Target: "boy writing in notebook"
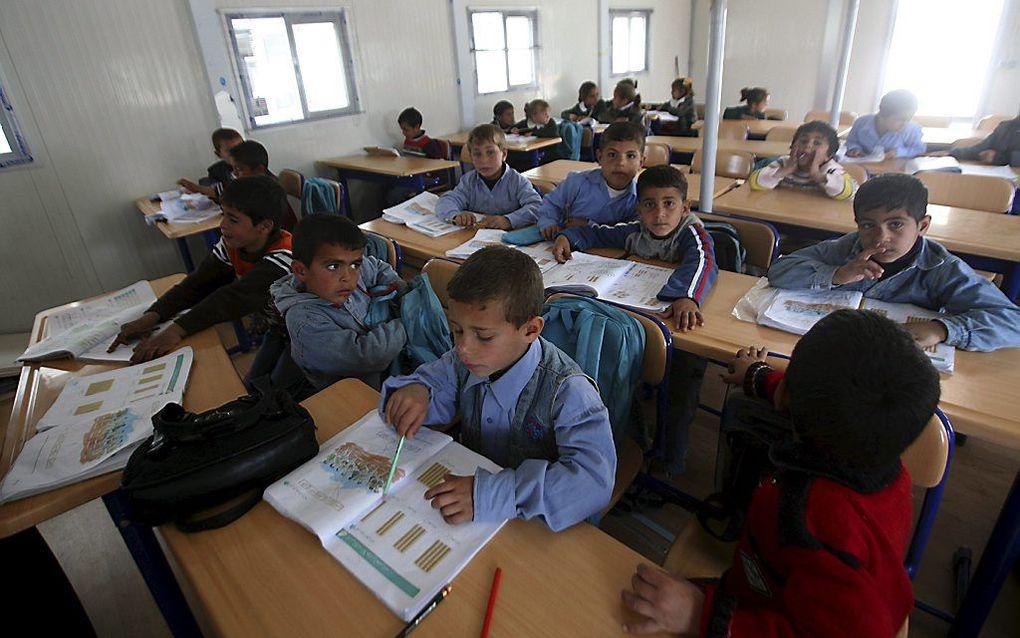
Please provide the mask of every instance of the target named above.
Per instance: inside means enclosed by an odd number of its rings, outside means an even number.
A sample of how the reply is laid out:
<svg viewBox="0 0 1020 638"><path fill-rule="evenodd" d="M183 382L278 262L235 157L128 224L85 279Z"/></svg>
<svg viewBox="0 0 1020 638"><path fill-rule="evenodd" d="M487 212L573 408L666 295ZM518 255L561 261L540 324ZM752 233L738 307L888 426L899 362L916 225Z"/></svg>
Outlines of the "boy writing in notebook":
<svg viewBox="0 0 1020 638"><path fill-rule="evenodd" d="M854 122L847 138L847 157L864 157L877 150L883 151L885 159L893 159L899 157L914 157L925 153L926 146L922 139L922 129L916 122L910 122L917 109L917 98L911 92L902 89L892 91L882 97L878 113L861 116Z"/></svg>
<svg viewBox="0 0 1020 638"><path fill-rule="evenodd" d="M227 128L220 128L213 132L212 141L214 153L220 160L208 167L205 188L212 188L219 183L221 191L223 185L234 179L233 168L230 161L229 150L244 141L241 135L237 130ZM202 192L203 185L182 177L177 184L191 192ZM216 193L215 189L209 192Z"/></svg>
<svg viewBox="0 0 1020 638"><path fill-rule="evenodd" d="M223 214L220 224L221 239L195 270L163 295L138 319L123 325L110 349L139 338L131 359L132 364L159 357L175 349L183 338L219 323L241 319L247 315L266 311L270 300L269 287L276 280L291 272L291 234L279 227L285 196L282 187L270 176L236 178L224 188L221 199ZM169 320L185 309L191 309L154 336L149 336L158 323Z"/></svg>
<svg viewBox="0 0 1020 638"><path fill-rule="evenodd" d="M544 297L541 272L529 256L505 246L489 246L475 253L459 268L447 287L450 299L449 316L456 347L433 363L422 365L413 375L388 379L384 384L379 410L400 435L413 436L422 424L445 424L461 418L461 443L506 468L495 475L480 469L472 476L448 476L424 495L449 523L538 517L556 532L598 513L609 501L614 483L616 455L607 411L594 383L568 356L540 336L544 323L541 313Z"/></svg>
<svg viewBox="0 0 1020 638"><path fill-rule="evenodd" d="M634 180L643 163L644 133L640 127L628 122L618 122L610 125L603 134L601 145L596 154L600 166L596 169L572 173L555 189L544 198L537 212L537 224L546 240L554 240L560 230L569 224L612 224L635 219L636 194Z"/></svg>
<svg viewBox="0 0 1020 638"><path fill-rule="evenodd" d="M839 146L839 142L836 131L824 121L813 121L801 125L796 131L790 147L790 154L778 158L766 166L754 171L750 177L751 190L771 190L778 186L807 190L820 191L837 201L851 198L858 186L853 179L834 158Z"/></svg>
<svg viewBox="0 0 1020 638"><path fill-rule="evenodd" d="M346 217L322 214L304 217L295 230L293 241L293 273L278 280L270 288L276 308L284 317L290 339L290 355L317 391L343 378L355 377L376 388L407 341L402 321L386 309L381 313L373 312L378 303L386 304L404 284L398 274L386 263L372 256L363 255L367 240L362 231Z"/></svg>
<svg viewBox="0 0 1020 638"><path fill-rule="evenodd" d="M465 174L454 189L443 194L436 205L436 215L442 219L464 226L475 226L476 222L473 212L485 214L485 219L476 223L480 227L507 230L535 223L535 212L541 202L541 197L529 180L507 164L506 136L498 126L486 124L476 127L470 132L467 145L475 171Z"/></svg>
<svg viewBox="0 0 1020 638"><path fill-rule="evenodd" d="M947 314L937 319L907 324L906 328L923 347L943 342L962 349L985 351L1020 346L1020 309L989 281L978 275L964 262L936 242L923 237L932 219L927 214L927 189L916 177L902 174L885 174L862 184L852 204L858 231L802 249L779 259L768 271L769 284L779 288L825 290L837 289L862 292L866 298L889 302L907 303Z"/></svg>
<svg viewBox="0 0 1020 638"><path fill-rule="evenodd" d="M915 604L911 584L903 563L912 528L911 479L900 457L925 428L940 399L939 375L905 330L876 313L842 309L822 319L798 341L784 375L765 364L766 348L749 348L738 353L727 379L788 412L792 435L772 445L768 455L776 470L759 482L752 495L738 547L723 578L702 588L683 578L641 564L621 599L642 618L623 627L634 634L661 632L707 637L850 636L895 636Z"/></svg>

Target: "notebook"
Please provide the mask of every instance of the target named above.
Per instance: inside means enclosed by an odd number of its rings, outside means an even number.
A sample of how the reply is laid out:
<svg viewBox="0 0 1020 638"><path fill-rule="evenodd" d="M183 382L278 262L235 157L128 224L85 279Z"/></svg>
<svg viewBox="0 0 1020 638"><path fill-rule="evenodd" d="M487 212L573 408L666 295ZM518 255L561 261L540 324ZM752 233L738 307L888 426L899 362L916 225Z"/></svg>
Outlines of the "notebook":
<svg viewBox="0 0 1020 638"><path fill-rule="evenodd" d="M440 237L463 229L459 226L445 221L436 216L435 208L440 196L427 191L425 191L397 205L383 210L382 215L383 219L392 223L405 225L410 229L434 238ZM484 215L474 213L476 220L480 221L484 219Z"/></svg>
<svg viewBox="0 0 1020 638"><path fill-rule="evenodd" d="M506 521L449 525L422 495L427 489L440 483L446 474L473 475L479 467L496 474L502 468L456 442L448 435L422 427L413 438L405 440L391 488L385 499L381 494L399 438L374 410L323 444L318 455L266 489L264 499L275 509L315 534L326 550L397 615L408 622L445 586L452 581Z"/></svg>
<svg viewBox="0 0 1020 638"><path fill-rule="evenodd" d="M390 147L368 146L362 148L369 156L389 157L400 157L400 153L396 148Z"/></svg>

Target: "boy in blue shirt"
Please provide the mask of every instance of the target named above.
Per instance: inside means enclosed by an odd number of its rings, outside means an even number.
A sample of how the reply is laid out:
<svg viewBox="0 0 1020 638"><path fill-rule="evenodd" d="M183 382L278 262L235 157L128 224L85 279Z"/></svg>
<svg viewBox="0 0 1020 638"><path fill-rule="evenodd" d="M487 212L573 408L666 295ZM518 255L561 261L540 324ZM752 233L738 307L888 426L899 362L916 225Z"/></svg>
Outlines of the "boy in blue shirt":
<svg viewBox="0 0 1020 638"><path fill-rule="evenodd" d="M464 175L455 188L443 194L436 206L436 215L442 219L463 226L475 226L476 221L472 211L488 215L483 221L477 223L478 227L508 230L535 223L535 212L541 203L541 197L528 179L507 164L506 136L497 125L485 124L475 127L470 134L466 144L475 170Z"/></svg>
<svg viewBox="0 0 1020 638"><path fill-rule="evenodd" d="M456 346L437 361L420 366L413 375L388 379L384 385L379 410L400 435L413 436L423 423L439 425L461 419L461 442L506 468L495 474L479 469L474 476L446 476L444 482L424 493L448 523L539 517L556 532L598 513L608 502L614 485L616 454L607 411L593 380L559 349L539 336L545 324L541 314L544 296L541 272L530 256L505 246L489 246L475 253L461 266L447 287L450 299L449 318Z"/></svg>
<svg viewBox="0 0 1020 638"><path fill-rule="evenodd" d="M904 326L924 348L942 342L965 350L988 351L1006 347L1020 347L1020 309L989 281L979 276L964 262L937 243L922 236L932 220L927 214L927 188L915 177L902 174L886 174L862 184L854 200L854 212L858 231L795 252L779 259L768 271L769 284L781 288L862 291L865 297L882 301L913 304L931 310L946 313L945 317Z"/></svg>
<svg viewBox="0 0 1020 638"><path fill-rule="evenodd" d="M901 157L911 158L925 153L927 147L922 140L922 130L918 124L910 121L917 109L917 98L910 92L902 89L889 92L881 99L878 113L861 116L853 124L847 139L847 157L861 157L869 155L877 149L883 149L886 160Z"/></svg>
<svg viewBox="0 0 1020 638"><path fill-rule="evenodd" d="M391 316L387 309L377 313L377 304L386 304L404 284L398 274L386 263L374 257L363 255L366 239L361 230L345 217L325 214L305 216L297 226L293 239L293 273L278 279L270 289L276 308L284 317L290 339L290 355L316 391L344 378L355 377L378 389L392 362L400 353L406 341L406 334L401 320Z"/></svg>
<svg viewBox="0 0 1020 638"><path fill-rule="evenodd" d="M553 240L563 227L579 223L602 224L612 224L635 219L636 194L634 180L643 163L644 133L640 126L627 122L617 122L610 125L602 135L601 146L596 155L601 168L588 171L572 173L554 190L545 197L537 213L537 223L546 240Z"/></svg>

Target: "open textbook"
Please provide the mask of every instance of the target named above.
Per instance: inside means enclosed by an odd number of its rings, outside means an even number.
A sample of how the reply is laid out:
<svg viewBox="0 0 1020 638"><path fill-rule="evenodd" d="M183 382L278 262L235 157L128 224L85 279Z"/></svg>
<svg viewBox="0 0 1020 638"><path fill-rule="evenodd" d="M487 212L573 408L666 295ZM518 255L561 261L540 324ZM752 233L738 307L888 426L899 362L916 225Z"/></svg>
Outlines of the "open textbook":
<svg viewBox="0 0 1020 638"><path fill-rule="evenodd" d="M908 160L904 166L904 173L915 174L919 172L946 172L961 173L971 175L981 175L1001 178L1015 183L1018 177L1009 166L992 166L976 164L962 164L952 157L926 157L922 156Z"/></svg>
<svg viewBox="0 0 1020 638"><path fill-rule="evenodd" d="M737 304L732 313L739 318L796 334L804 334L821 319L830 313L844 308L867 310L877 312L898 323L905 324L928 321L942 315L910 304L886 302L865 298L861 292L853 291L786 290L769 287L766 278L762 278ZM937 370L948 373L953 373L955 358L955 348L943 342L923 349Z"/></svg>
<svg viewBox="0 0 1020 638"><path fill-rule="evenodd" d="M463 229L461 227L438 218L435 213L435 207L439 197L433 193L425 191L397 205L383 210L382 218L392 223L405 225L410 229L432 237L440 237ZM481 221L485 216L475 213L476 220Z"/></svg>
<svg viewBox="0 0 1020 638"><path fill-rule="evenodd" d="M478 467L496 473L500 467L441 433L422 427L413 438L405 440L390 491L384 499L382 491L399 438L374 410L323 444L318 455L266 489L264 499L283 515L299 523L318 537L324 548L396 614L407 622L459 573L506 522L449 525L422 495L426 490L442 481L445 474L473 475Z"/></svg>
<svg viewBox="0 0 1020 638"><path fill-rule="evenodd" d="M83 302L47 315L42 339L26 349L17 360L25 362L38 361L57 358L71 357L92 361L129 361L132 350L123 346L113 353L105 352L119 331L121 325L140 317L156 298L149 282L140 281L121 290L94 300Z"/></svg>
<svg viewBox="0 0 1020 638"><path fill-rule="evenodd" d="M135 446L153 432L151 416L169 402L181 402L193 359L192 348L185 347L161 358L131 367L70 379L54 403L36 425L36 434L27 441L0 486L0 502L18 499L123 468Z"/></svg>

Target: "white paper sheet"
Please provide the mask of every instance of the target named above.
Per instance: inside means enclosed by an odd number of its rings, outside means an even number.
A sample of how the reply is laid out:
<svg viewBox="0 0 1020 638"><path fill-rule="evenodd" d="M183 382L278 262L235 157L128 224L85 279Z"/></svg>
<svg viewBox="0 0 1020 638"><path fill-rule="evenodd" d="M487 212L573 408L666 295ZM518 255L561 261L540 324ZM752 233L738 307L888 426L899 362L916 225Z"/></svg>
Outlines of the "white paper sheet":
<svg viewBox="0 0 1020 638"><path fill-rule="evenodd" d="M130 286L95 300L80 303L72 307L47 315L47 328L44 336L56 335L66 331L81 323L109 318L123 311L138 305L150 305L157 299L148 281L138 281Z"/></svg>
<svg viewBox="0 0 1020 638"><path fill-rule="evenodd" d="M445 256L460 259L466 259L479 250L490 245L502 245L502 237L506 231L495 229L478 229L474 237L460 245L445 252Z"/></svg>

